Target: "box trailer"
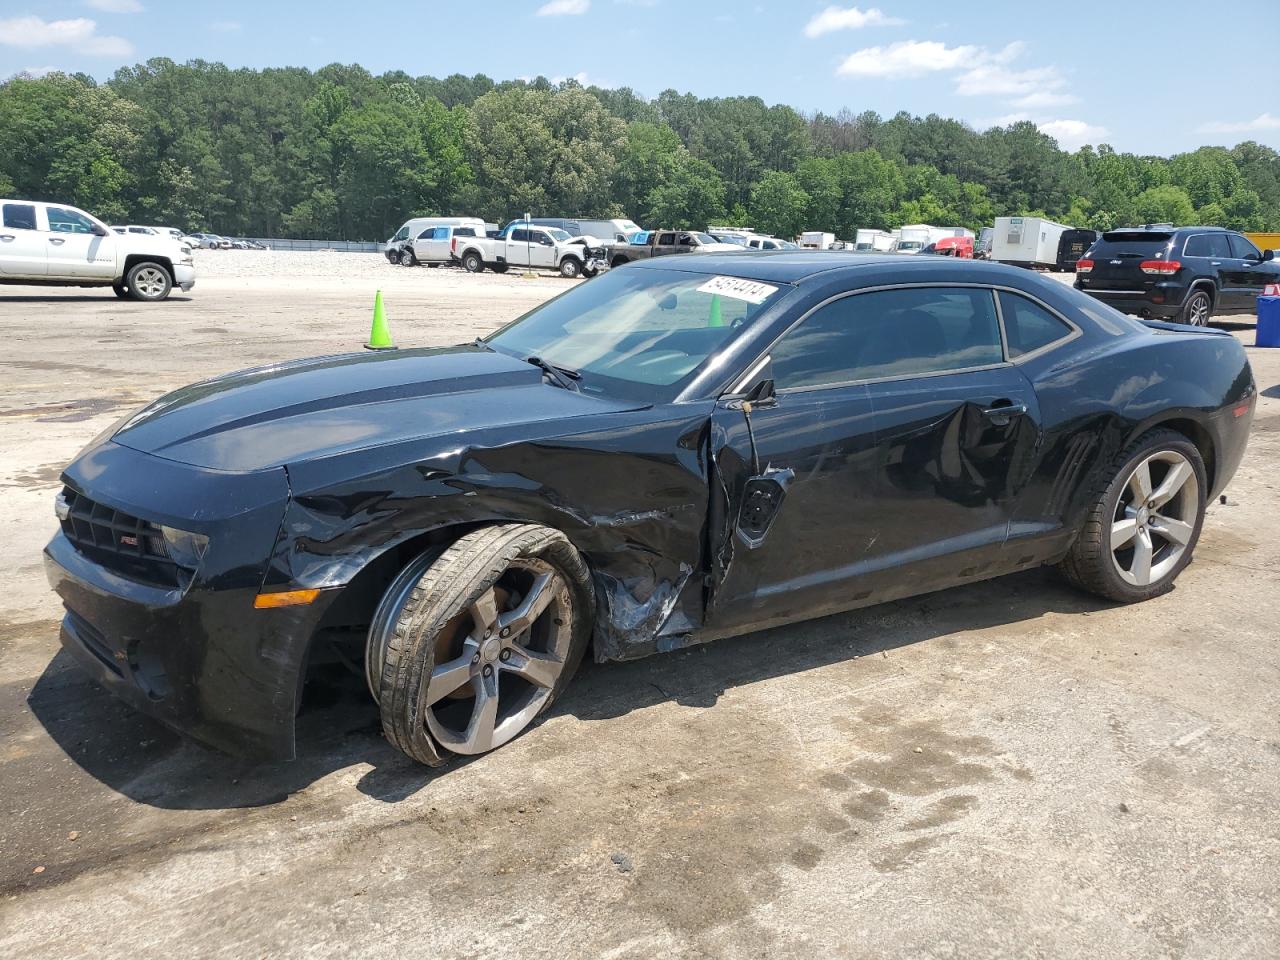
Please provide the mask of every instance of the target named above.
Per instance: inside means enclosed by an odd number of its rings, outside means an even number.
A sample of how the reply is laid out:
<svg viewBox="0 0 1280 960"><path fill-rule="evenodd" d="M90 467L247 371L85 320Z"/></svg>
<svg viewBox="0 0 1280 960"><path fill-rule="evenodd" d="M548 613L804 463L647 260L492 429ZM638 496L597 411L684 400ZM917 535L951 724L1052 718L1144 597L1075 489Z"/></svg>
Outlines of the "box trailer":
<svg viewBox="0 0 1280 960"><path fill-rule="evenodd" d="M864 228L856 231L853 249L862 252L888 252L893 249L896 238L893 232L878 229Z"/></svg>
<svg viewBox="0 0 1280 960"><path fill-rule="evenodd" d="M990 260L1030 268L1040 267L1052 270L1058 270L1059 245L1063 232L1072 228L1043 218L1029 217L996 217Z"/></svg>
<svg viewBox="0 0 1280 960"><path fill-rule="evenodd" d="M834 233L815 231L806 231L801 234L799 245L803 248L810 249L825 250L832 249L836 241Z"/></svg>

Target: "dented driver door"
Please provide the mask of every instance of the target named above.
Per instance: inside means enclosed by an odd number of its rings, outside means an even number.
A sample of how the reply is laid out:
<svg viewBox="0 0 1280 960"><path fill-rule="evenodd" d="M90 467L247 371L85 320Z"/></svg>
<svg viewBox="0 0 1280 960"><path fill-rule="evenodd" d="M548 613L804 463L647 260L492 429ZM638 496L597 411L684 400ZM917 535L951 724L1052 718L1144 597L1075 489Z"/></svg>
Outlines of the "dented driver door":
<svg viewBox="0 0 1280 960"><path fill-rule="evenodd" d="M752 408L750 432L739 401L720 401L713 421L712 448L719 489L713 488L711 584L707 626L712 632L791 621L938 589L1002 571L1003 546L1017 500L1029 477L1040 435L1039 411L1033 387L1014 364L1006 363L992 291L977 287L911 288L847 294L817 308L774 344L760 374L775 381L776 403ZM726 504L722 518L713 509L717 492Z"/></svg>

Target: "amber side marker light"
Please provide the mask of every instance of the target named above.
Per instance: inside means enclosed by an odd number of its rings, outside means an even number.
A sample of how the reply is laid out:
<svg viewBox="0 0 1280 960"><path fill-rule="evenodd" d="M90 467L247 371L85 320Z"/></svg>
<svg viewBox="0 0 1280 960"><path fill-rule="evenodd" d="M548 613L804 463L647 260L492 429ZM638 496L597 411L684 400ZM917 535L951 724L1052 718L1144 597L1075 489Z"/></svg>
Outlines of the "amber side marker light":
<svg viewBox="0 0 1280 960"><path fill-rule="evenodd" d="M268 609L309 604L314 601L321 591L317 589L305 589L292 591L268 593L255 595L254 607L258 609Z"/></svg>

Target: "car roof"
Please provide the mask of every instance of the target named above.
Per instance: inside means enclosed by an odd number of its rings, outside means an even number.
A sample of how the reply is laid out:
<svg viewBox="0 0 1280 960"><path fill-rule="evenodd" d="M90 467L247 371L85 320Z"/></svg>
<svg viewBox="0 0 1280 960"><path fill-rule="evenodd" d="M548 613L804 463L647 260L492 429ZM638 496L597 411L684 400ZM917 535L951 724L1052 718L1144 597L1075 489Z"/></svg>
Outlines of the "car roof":
<svg viewBox="0 0 1280 960"><path fill-rule="evenodd" d="M1026 270L993 262L943 257L914 257L890 254L848 251L787 250L771 251L745 250L739 252L720 252L681 256L675 265L669 256L639 261L626 265L625 270L673 269L691 273L737 277L767 282L796 284L818 275L829 275L837 271L847 272L851 280L863 273L883 274L892 270L903 281L945 279L973 282L975 274L983 282L999 283L1012 279L1025 279L1028 274Z"/></svg>

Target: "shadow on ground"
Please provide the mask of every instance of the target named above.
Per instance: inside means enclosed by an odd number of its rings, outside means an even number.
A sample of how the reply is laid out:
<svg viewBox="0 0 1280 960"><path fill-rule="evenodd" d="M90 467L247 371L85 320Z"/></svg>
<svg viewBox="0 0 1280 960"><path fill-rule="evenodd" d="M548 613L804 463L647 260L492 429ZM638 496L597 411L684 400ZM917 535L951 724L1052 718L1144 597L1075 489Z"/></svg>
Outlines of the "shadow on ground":
<svg viewBox="0 0 1280 960"><path fill-rule="evenodd" d="M298 721L298 759L288 763L254 763L236 760L200 747L118 702L80 672L62 651L50 663L28 695L27 707L67 756L97 780L137 802L168 809L224 809L272 805L332 772L365 762L373 767L357 784L362 793L388 803L398 802L466 763L463 759L434 770L418 766L390 747L382 738L378 714L361 678L335 669L311 680ZM858 657L866 657L950 634L1032 621L1048 613L1086 613L1104 605L1063 585L1051 571L1040 570L760 633L630 663L586 664L550 716L569 714L589 723L668 702L696 708L713 708L725 690ZM1035 630L1027 631L1025 642L1035 643Z"/></svg>

